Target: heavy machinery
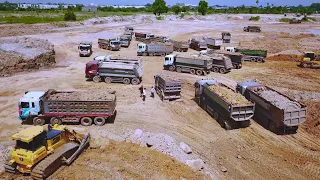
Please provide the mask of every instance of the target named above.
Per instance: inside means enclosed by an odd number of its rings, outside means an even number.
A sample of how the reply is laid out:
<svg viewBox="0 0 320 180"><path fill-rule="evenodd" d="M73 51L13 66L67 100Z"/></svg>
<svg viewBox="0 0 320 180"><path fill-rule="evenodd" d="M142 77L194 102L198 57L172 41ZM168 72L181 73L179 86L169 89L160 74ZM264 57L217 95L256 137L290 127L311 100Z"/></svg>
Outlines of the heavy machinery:
<svg viewBox="0 0 320 180"><path fill-rule="evenodd" d="M189 39L189 46L190 48L198 51L205 50L207 49L207 44L205 40L198 39L196 38L191 38L193 39Z"/></svg>
<svg viewBox="0 0 320 180"><path fill-rule="evenodd" d="M7 172L12 173L19 172L25 174L30 174L33 179L41 180L47 178L51 175L63 165L69 165L89 146L90 134L85 134L85 135L77 133L66 128L66 126L61 126L57 125L52 126L35 126L27 128L13 135L11 138L17 142L10 154L10 159L6 163L4 167Z"/></svg>
<svg viewBox="0 0 320 180"><path fill-rule="evenodd" d="M121 36L119 39L120 43L120 46L123 47L127 47L127 49L130 45L130 41L131 41L129 37L125 36Z"/></svg>
<svg viewBox="0 0 320 180"><path fill-rule="evenodd" d="M195 98L197 103L206 111L217 120L220 125L227 130L244 127L248 127L250 124L250 118L254 116L255 105L247 100L239 94L233 89L224 84L220 83L213 79L205 79L197 81L194 85L195 87Z"/></svg>
<svg viewBox="0 0 320 180"><path fill-rule="evenodd" d="M90 57L93 52L92 49L92 42L81 42L78 47L79 51L79 55L80 57L84 57L85 56Z"/></svg>
<svg viewBox="0 0 320 180"><path fill-rule="evenodd" d="M243 49L232 47L225 47L224 50L231 52L237 52L243 54L243 58L241 58L245 61L258 62L260 63L265 62L265 58L267 57L267 50L263 50L259 49L256 50L252 49Z"/></svg>
<svg viewBox="0 0 320 180"><path fill-rule="evenodd" d="M310 52L306 52L305 51L304 56L299 66L303 68L308 68L306 67L313 68L320 68L320 54L318 54L318 55L313 52L309 51Z"/></svg>
<svg viewBox="0 0 320 180"><path fill-rule="evenodd" d="M300 24L302 21L299 19L294 18L289 20L289 24Z"/></svg>
<svg viewBox="0 0 320 180"><path fill-rule="evenodd" d="M248 27L244 27L243 30L243 31L248 32L259 32L260 33L261 32L261 28L258 26L246 26Z"/></svg>
<svg viewBox="0 0 320 180"><path fill-rule="evenodd" d="M99 48L106 49L113 51L119 51L121 47L120 45L120 41L116 39L103 39L99 38L98 41Z"/></svg>
<svg viewBox="0 0 320 180"><path fill-rule="evenodd" d="M223 43L230 43L231 41L231 33L227 32L222 32L222 35Z"/></svg>

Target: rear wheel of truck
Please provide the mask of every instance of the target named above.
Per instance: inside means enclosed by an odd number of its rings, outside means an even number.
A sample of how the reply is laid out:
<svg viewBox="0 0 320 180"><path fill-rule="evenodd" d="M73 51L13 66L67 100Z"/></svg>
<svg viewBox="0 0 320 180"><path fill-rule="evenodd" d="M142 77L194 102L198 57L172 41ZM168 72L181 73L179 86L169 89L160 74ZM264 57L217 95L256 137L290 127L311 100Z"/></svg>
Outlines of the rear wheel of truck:
<svg viewBox="0 0 320 180"><path fill-rule="evenodd" d="M226 73L226 69L224 68L220 68L219 72L222 74Z"/></svg>
<svg viewBox="0 0 320 180"><path fill-rule="evenodd" d="M37 125L41 126L45 124L45 120L44 119L39 117L35 117L33 120L33 124L36 125Z"/></svg>
<svg viewBox="0 0 320 180"><path fill-rule="evenodd" d="M103 126L104 125L106 121L105 118L101 117L95 117L94 120L94 124L98 126Z"/></svg>
<svg viewBox="0 0 320 180"><path fill-rule="evenodd" d="M128 78L124 78L123 81L124 84L130 84L130 79Z"/></svg>
<svg viewBox="0 0 320 180"><path fill-rule="evenodd" d="M196 74L199 76L201 76L203 74L202 70L196 70Z"/></svg>
<svg viewBox="0 0 320 180"><path fill-rule="evenodd" d="M177 67L176 70L178 73L182 73L182 68L181 67Z"/></svg>
<svg viewBox="0 0 320 180"><path fill-rule="evenodd" d="M174 71L175 70L175 66L173 65L171 66L169 66L169 71Z"/></svg>
<svg viewBox="0 0 320 180"><path fill-rule="evenodd" d="M251 63L252 62L255 62L255 58L251 57L253 58L250 58Z"/></svg>
<svg viewBox="0 0 320 180"><path fill-rule="evenodd" d="M132 84L134 85L138 85L140 82L141 81L137 78L133 78L131 81Z"/></svg>
<svg viewBox="0 0 320 180"><path fill-rule="evenodd" d="M61 123L62 125L62 120L61 119L56 117L52 117L50 120L50 124L53 126L56 124L60 125Z"/></svg>
<svg viewBox="0 0 320 180"><path fill-rule="evenodd" d="M93 82L97 83L101 81L101 80L100 76L94 76L93 78Z"/></svg>
<svg viewBox="0 0 320 180"><path fill-rule="evenodd" d="M194 69L190 69L190 74L193 74L193 76L196 72L196 70Z"/></svg>
<svg viewBox="0 0 320 180"><path fill-rule="evenodd" d="M203 75L205 76L209 74L205 71L203 71Z"/></svg>
<svg viewBox="0 0 320 180"><path fill-rule="evenodd" d="M307 63L303 63L302 62L301 67L306 68L307 68L308 64L307 66Z"/></svg>
<svg viewBox="0 0 320 180"><path fill-rule="evenodd" d="M217 73L218 71L219 73L219 68L218 67L214 67L213 66L212 71Z"/></svg>
<svg viewBox="0 0 320 180"><path fill-rule="evenodd" d="M234 63L232 64L234 69L238 69L238 68L237 64Z"/></svg>
<svg viewBox="0 0 320 180"><path fill-rule="evenodd" d="M263 59L261 58L257 58L257 62L262 63L263 61Z"/></svg>
<svg viewBox="0 0 320 180"><path fill-rule="evenodd" d="M108 77L105 77L104 81L106 82L104 83L112 83L112 78Z"/></svg>
<svg viewBox="0 0 320 180"><path fill-rule="evenodd" d="M92 119L89 117L82 117L80 121L81 125L86 126L91 126L92 124Z"/></svg>

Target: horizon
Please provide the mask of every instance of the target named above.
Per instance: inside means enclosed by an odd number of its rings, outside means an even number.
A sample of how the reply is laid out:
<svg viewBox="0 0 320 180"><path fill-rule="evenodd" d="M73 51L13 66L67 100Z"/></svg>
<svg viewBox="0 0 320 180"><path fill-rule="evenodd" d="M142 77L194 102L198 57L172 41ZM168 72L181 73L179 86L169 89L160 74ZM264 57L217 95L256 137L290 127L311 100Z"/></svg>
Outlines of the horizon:
<svg viewBox="0 0 320 180"><path fill-rule="evenodd" d="M32 3L36 4L43 3L43 4L48 3L54 3L75 4L84 4L84 5L93 3L97 5L112 5L110 6L117 5L121 6L130 5L128 6L133 5L139 6L140 5L145 5L149 3L151 4L155 1L151 0L143 0L139 1L140 3L135 2L137 3L132 4L130 0L120 0L112 1L114 0L109 1L97 0L85 1L87 0L66 0L68 1L54 0L49 1L47 0L11 0L8 2L13 3ZM276 0L260 0L259 5L260 6L266 6L268 2L271 7L272 3L275 6L296 6L300 5L307 6L311 5L313 3L319 3L319 1L315 0L306 0L302 2L299 0L284 0L280 2ZM241 1L233 0L226 1L222 0L215 0L213 1L207 1L210 7L211 6L217 5L222 6L239 6L243 5L248 6L257 6L256 1L257 0L245 0ZM182 3L187 4L198 5L199 0L186 0L182 2L178 0L167 0L165 5L174 5L177 3ZM0 0L1 4L7 0Z"/></svg>

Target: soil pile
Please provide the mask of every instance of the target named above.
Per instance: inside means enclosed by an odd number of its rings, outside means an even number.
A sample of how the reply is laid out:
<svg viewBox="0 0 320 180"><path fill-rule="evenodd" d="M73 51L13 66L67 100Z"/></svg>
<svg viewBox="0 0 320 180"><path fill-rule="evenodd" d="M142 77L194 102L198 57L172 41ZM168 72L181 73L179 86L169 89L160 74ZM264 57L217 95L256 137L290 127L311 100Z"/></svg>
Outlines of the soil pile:
<svg viewBox="0 0 320 180"><path fill-rule="evenodd" d="M283 54L279 54L277 55L271 56L266 59L268 61L286 61L299 62L302 58L304 56L295 55Z"/></svg>
<svg viewBox="0 0 320 180"><path fill-rule="evenodd" d="M53 44L48 42L47 40L38 39L34 38L16 38L12 39L0 39L0 76L6 76L11 75L15 73L24 71L38 69L42 67L48 67L55 63L55 53Z"/></svg>
<svg viewBox="0 0 320 180"><path fill-rule="evenodd" d="M217 84L209 86L209 90L216 93L221 97L227 102L230 104L235 105L251 104L248 100L244 98L241 94L237 93L230 89L222 85L215 85Z"/></svg>
<svg viewBox="0 0 320 180"><path fill-rule="evenodd" d="M320 107L320 102L314 101L303 101L304 104L307 105L307 111L308 113L306 122L302 125L302 128L306 130L308 133L318 136L316 137L320 137L320 115L319 111Z"/></svg>
<svg viewBox="0 0 320 180"><path fill-rule="evenodd" d="M50 95L48 99L51 100L73 101L112 101L115 99L115 95L108 92L102 91L77 91L73 92L66 92L58 93Z"/></svg>

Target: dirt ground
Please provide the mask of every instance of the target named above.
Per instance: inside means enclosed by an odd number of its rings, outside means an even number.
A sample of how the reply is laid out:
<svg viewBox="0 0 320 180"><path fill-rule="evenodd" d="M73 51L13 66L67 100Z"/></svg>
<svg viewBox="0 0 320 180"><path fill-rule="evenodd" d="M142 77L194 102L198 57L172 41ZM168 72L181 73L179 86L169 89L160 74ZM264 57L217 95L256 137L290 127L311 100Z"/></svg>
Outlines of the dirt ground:
<svg viewBox="0 0 320 180"><path fill-rule="evenodd" d="M180 74L163 70L163 57L142 57L144 74L142 84L148 89L154 85L154 76L158 73L166 73L182 80L183 84L182 89L183 101L163 103L157 95L154 99L147 97L144 103L139 96L138 86L117 84L94 83L86 80L84 76L85 64L95 56L121 53L126 56L136 56L137 42L133 41L129 48L123 48L118 52L114 52L98 49L97 38L110 38L120 35L123 31L125 25L131 24L137 31L152 32L157 35L163 35L180 40L185 40L194 36L209 35L215 37L221 37L221 31L231 31L233 41L225 46L253 46L270 50L270 55L287 54L298 55L307 49L319 51L320 40L320 24L314 23L306 23L295 25L272 22L257 22L253 23L237 16L228 20L222 19L200 20L195 18L182 20L175 19L158 21L151 17L145 17L133 22L123 21L104 24L61 28L59 32L45 33L36 31L27 37L43 38L54 44L56 55L56 68L32 72L23 73L1 78L0 83L0 165L4 163L5 155L13 144L10 137L14 133L26 127L17 118L17 102L26 90L46 90L50 88L61 90L95 90L116 91L118 112L115 122L101 127L93 126L85 128L79 125L69 125L74 128L82 128L91 133L94 138L104 137L118 141L110 144L105 150L94 149L86 152L78 158L72 166L63 168L51 177L55 179L71 179L75 177L89 179L178 179L182 176L186 179L201 179L206 178L205 173L210 173L214 179L279 179L318 179L320 175L319 105L320 101L320 82L319 69L302 69L297 66L298 62L273 59L264 63L244 63L242 69L234 70L227 74L220 74L212 73L205 77L201 77L185 73ZM201 78L215 78L222 82L233 85L238 81L255 79L260 82L287 94L307 104L308 108L307 122L299 128L296 134L286 135L277 135L271 132L253 120L248 128L226 131L209 115L199 107L193 99L194 95L193 83ZM145 132L160 133L173 138L176 143L184 142L192 148L192 157L203 159L206 167L198 174L192 174L191 169L179 162L184 162L173 154L167 153L172 158L151 152L145 148L130 144L117 142L125 142L129 134L133 134L136 129L141 129ZM90 57L78 57L77 46L80 41L93 41L94 54ZM263 33L246 33L242 31L243 27L251 24L261 25ZM141 172L136 166L141 165L145 172ZM11 178L9 174L5 173L0 177ZM19 180L29 178L19 176ZM156 158L163 158L163 162ZM80 172L85 174L80 177ZM91 166L86 163L95 164Z"/></svg>

